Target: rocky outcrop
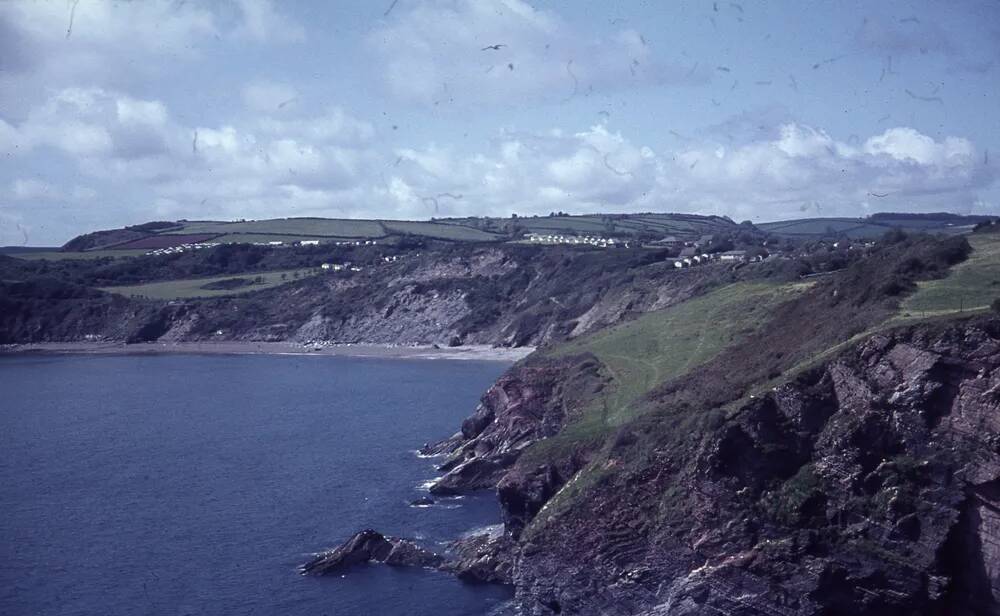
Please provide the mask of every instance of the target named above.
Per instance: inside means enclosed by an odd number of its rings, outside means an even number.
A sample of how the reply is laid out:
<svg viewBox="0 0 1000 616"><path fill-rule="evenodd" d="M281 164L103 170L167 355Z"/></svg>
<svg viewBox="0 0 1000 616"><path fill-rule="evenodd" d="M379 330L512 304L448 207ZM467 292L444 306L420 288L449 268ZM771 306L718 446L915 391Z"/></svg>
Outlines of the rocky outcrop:
<svg viewBox="0 0 1000 616"><path fill-rule="evenodd" d="M385 536L373 530L369 529L358 532L337 548L318 554L299 569L303 575L322 575L342 572L356 565L371 562L379 562L394 566L403 566L433 568L438 567L445 561L442 557L419 546L408 540Z"/></svg>
<svg viewBox="0 0 1000 616"><path fill-rule="evenodd" d="M533 358L511 369L486 392L474 414L463 422L460 434L437 446L425 446L421 453L428 455L450 451L447 460L438 467L445 474L431 485L430 493L445 495L495 487L527 446L539 440L557 434L562 426L603 388L607 380L600 363L592 355L555 358Z"/></svg>
<svg viewBox="0 0 1000 616"><path fill-rule="evenodd" d="M383 563L390 566L405 567L432 568L451 573L464 582L511 584L514 559L514 543L497 529L470 535L452 542L446 555L440 555L421 547L410 540L384 535L370 528L356 533L340 546L317 555L299 568L302 575L322 575L342 573L355 566L368 563Z"/></svg>
<svg viewBox="0 0 1000 616"><path fill-rule="evenodd" d="M529 614L775 614L801 616L827 614L1000 614L1000 393L1000 321L983 320L976 323L912 327L873 336L834 359L727 411L675 408L639 422L585 470L588 488L576 495L570 505L542 506L519 539L514 577L519 605ZM507 497L535 503L545 496L543 472L524 491Z"/></svg>

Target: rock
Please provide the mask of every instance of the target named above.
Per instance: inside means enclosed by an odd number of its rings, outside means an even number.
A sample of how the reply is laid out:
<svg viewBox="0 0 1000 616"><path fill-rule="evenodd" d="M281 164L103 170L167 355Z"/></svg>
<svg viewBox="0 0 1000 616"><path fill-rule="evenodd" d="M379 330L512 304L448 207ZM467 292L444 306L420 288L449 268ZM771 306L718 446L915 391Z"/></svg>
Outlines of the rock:
<svg viewBox="0 0 1000 616"><path fill-rule="evenodd" d="M450 546L453 552L448 562L443 565L442 569L451 572L463 581L471 583L483 583L512 584L515 543L505 536L501 528L494 532L474 535L454 541Z"/></svg>
<svg viewBox="0 0 1000 616"><path fill-rule="evenodd" d="M300 567L300 573L304 575L322 575L341 572L353 566L369 562L381 562L394 566L436 567L445 562L442 557L419 546L408 540L385 536L370 528L357 533L340 546L320 554Z"/></svg>
<svg viewBox="0 0 1000 616"><path fill-rule="evenodd" d="M427 507L435 504L436 501L429 497L426 496L415 499L409 503L410 505L416 507Z"/></svg>

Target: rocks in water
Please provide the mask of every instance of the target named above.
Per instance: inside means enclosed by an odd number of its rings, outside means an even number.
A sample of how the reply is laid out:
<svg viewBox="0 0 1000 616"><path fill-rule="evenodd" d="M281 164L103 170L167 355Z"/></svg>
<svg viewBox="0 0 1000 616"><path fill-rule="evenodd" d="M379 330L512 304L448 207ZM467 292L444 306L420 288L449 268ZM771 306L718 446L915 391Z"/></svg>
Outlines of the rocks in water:
<svg viewBox="0 0 1000 616"><path fill-rule="evenodd" d="M410 505L414 507L427 507L435 504L436 501L434 499L427 496L425 496L416 499L410 502Z"/></svg>
<svg viewBox="0 0 1000 616"><path fill-rule="evenodd" d="M465 582L510 584L512 579L514 543L498 527L494 531L465 537L450 544L448 558L423 548L411 541L381 534L374 530L368 529L358 532L338 547L318 555L299 569L303 575L322 575L342 572L353 566L370 562L380 562L392 566L430 568L452 573Z"/></svg>
<svg viewBox="0 0 1000 616"><path fill-rule="evenodd" d="M323 575L343 571L355 565L370 562L382 562L392 566L437 567L445 561L441 556L423 548L408 540L384 535L371 529L366 529L355 534L340 546L318 555L299 569L303 575Z"/></svg>

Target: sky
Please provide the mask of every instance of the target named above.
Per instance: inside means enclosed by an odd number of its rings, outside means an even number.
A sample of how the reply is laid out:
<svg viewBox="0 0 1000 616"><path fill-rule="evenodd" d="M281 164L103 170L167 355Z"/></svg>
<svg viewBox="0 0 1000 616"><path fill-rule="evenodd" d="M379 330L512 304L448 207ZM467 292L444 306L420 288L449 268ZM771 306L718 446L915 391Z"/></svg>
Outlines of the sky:
<svg viewBox="0 0 1000 616"><path fill-rule="evenodd" d="M886 1L609 2L585 0L454 0L214 1L6 0L0 11L0 245L59 245L79 233L155 220L242 219L301 216L413 219L450 216L653 211L716 214L754 222L817 216L862 216L881 211L1000 213L1000 0Z"/></svg>

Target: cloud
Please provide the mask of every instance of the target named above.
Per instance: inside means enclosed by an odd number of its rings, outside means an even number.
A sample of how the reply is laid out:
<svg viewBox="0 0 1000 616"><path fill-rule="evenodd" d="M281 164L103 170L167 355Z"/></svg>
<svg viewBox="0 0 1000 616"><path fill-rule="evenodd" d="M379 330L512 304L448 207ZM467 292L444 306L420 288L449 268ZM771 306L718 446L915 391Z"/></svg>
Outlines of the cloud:
<svg viewBox="0 0 1000 616"><path fill-rule="evenodd" d="M7 119L23 117L31 106L53 89L97 87L129 91L140 85L146 88L181 63L204 57L206 51L217 52L216 45L226 36L244 42L261 43L304 40L303 28L275 10L272 4L264 0L240 0L234 5L222 3L205 4L172 0L149 0L141 2L111 2L100 0L81 0L72 2L0 2L0 115Z"/></svg>
<svg viewBox="0 0 1000 616"><path fill-rule="evenodd" d="M39 155L58 166L67 166L86 180L86 186L62 187L25 177L15 178L7 192L12 204L59 203L99 220L88 227L111 226L156 218L231 218L299 215L404 218L458 215L543 215L555 210L579 212L667 211L713 213L760 220L815 215L852 215L871 210L982 210L997 178L995 165L984 164L985 154L968 139L950 136L936 139L911 127L897 126L874 135L842 141L822 129L788 119L758 131L741 130L757 121L751 112L698 132L669 150L638 141L603 123L580 130L501 131L480 147L431 144L394 148L370 123L336 106L310 114L255 116L211 126L184 123L163 101L138 98L104 88L67 88L55 92L20 122L0 122L0 146L10 161ZM762 118L785 118L784 111L765 109ZM719 127L740 129L721 138ZM101 209L86 205L100 200Z"/></svg>
<svg viewBox="0 0 1000 616"><path fill-rule="evenodd" d="M235 35L240 38L245 38L259 42L273 41L284 42L301 42L305 40L306 36L304 28L278 12L270 0L235 0L242 14L242 22L235 31Z"/></svg>
<svg viewBox="0 0 1000 616"><path fill-rule="evenodd" d="M26 200L49 199L60 197L60 192L50 184L41 180L20 178L15 180L11 185L10 192L13 198L17 200Z"/></svg>
<svg viewBox="0 0 1000 616"><path fill-rule="evenodd" d="M661 62L636 30L620 30L611 36L594 37L578 31L553 12L537 9L520 0L427 0L410 4L408 10L401 6L367 37L367 45L374 53L389 92L401 99L428 105L456 102L508 105L517 100L563 100L592 93L638 86L693 83L706 79L702 74L693 74L687 67Z"/></svg>
<svg viewBox="0 0 1000 616"><path fill-rule="evenodd" d="M734 147L710 140L690 141L674 152L656 152L600 125L575 133L503 134L489 151L469 156L438 147L397 151L402 162L385 184L384 197L402 211L415 215L542 214L558 209L576 212L618 212L653 211L706 212L762 220L820 214L854 216L866 210L939 211L982 207L980 193L995 184L996 170L979 163L981 155L967 139L948 137L937 141L909 127L893 128L853 145L837 140L821 129L788 121L766 138L750 140ZM445 192L462 198L428 200Z"/></svg>

